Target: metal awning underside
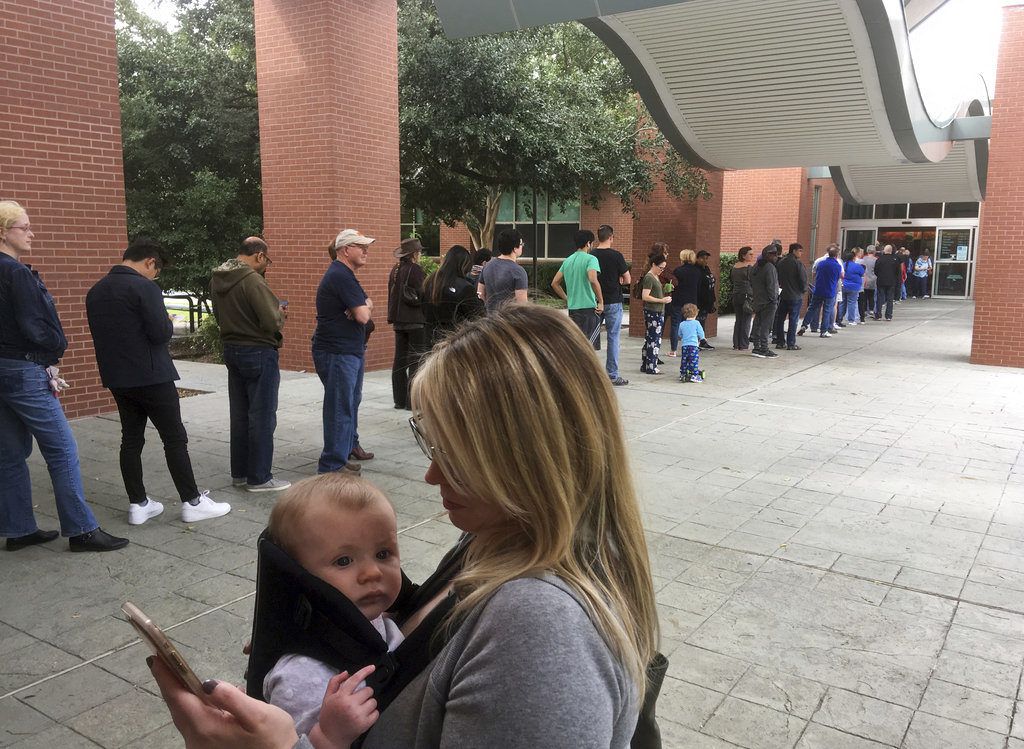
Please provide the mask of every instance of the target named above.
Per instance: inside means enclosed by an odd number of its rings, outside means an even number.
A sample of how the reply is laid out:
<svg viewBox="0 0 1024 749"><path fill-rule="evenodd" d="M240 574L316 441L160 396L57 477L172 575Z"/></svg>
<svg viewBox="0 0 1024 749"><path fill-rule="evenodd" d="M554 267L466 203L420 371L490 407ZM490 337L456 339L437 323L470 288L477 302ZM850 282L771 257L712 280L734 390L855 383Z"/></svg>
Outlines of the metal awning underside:
<svg viewBox="0 0 1024 749"><path fill-rule="evenodd" d="M942 112L926 105L917 82L910 51L908 17L919 22L946 0L910 0L905 15L902 0L557 0L434 0L447 32L455 37L577 19L592 29L621 60L660 128L677 149L694 163L708 168L731 169L831 165L836 184L848 202L899 202L976 201L983 198L988 157L987 118L966 122L963 118L983 116L988 102L983 82L956 107Z"/></svg>

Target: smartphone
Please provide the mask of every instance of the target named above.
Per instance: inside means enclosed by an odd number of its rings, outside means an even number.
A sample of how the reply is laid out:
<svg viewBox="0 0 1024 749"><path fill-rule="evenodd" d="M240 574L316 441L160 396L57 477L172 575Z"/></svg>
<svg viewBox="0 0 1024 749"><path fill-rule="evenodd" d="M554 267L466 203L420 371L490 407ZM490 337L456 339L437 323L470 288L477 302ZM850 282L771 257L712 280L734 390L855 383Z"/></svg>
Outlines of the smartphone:
<svg viewBox="0 0 1024 749"><path fill-rule="evenodd" d="M156 656L160 657L164 662L187 688L199 697L205 697L201 682L167 636L148 616L132 603L126 602L120 607L130 623Z"/></svg>

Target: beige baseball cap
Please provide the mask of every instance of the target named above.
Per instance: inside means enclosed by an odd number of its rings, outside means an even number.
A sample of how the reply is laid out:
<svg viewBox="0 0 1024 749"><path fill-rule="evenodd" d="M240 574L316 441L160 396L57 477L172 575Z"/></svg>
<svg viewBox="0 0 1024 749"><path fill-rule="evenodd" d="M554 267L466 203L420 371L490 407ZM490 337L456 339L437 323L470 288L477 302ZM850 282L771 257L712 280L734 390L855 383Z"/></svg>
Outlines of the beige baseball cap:
<svg viewBox="0 0 1024 749"><path fill-rule="evenodd" d="M361 234L358 230L352 229L343 229L337 236L334 243L334 248L338 249L342 247L353 245L369 245L376 241L375 238L368 237Z"/></svg>

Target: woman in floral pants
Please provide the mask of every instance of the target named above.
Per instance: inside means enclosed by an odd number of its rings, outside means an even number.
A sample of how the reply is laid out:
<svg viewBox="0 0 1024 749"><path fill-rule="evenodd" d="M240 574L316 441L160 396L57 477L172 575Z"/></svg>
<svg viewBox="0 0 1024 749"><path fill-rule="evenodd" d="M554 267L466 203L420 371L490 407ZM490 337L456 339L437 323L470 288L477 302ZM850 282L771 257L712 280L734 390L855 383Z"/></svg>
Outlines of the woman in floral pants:
<svg viewBox="0 0 1024 749"><path fill-rule="evenodd" d="M640 297L644 301L645 339L641 372L654 375L661 374L658 364L664 319L665 304L671 301L671 297L664 294L663 288L658 276L665 268L667 264L665 253L669 247L664 243L656 243L652 248L646 274L639 283Z"/></svg>

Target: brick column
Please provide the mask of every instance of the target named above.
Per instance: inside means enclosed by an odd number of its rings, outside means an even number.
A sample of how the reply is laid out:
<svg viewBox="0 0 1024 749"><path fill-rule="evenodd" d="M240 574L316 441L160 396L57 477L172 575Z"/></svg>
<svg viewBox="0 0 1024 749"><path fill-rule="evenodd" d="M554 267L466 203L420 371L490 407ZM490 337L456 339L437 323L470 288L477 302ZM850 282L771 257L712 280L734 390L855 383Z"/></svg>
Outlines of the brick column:
<svg viewBox="0 0 1024 749"><path fill-rule="evenodd" d="M638 274L643 272L650 247L656 242L667 242L670 246L668 271L679 265L679 252L687 248L696 250L705 249L711 253L710 266L717 276L721 250L722 216L724 186L722 172L708 172L707 177L712 195L711 199L692 202L673 198L662 184L657 185L650 200L640 206L633 227L633 250L632 263ZM642 301L630 299L630 335L643 337L644 333ZM708 317L707 333L709 337L717 335L717 314Z"/></svg>
<svg viewBox="0 0 1024 749"><path fill-rule="evenodd" d="M378 326L366 358L370 369L390 366L394 339L386 323L386 280L400 236L397 64L397 0L254 0L265 233L274 262L267 279L277 295L290 301L281 366L311 370L310 338L315 324L315 290L329 262L325 248L341 228L354 227L377 239L358 278L375 304L373 316Z"/></svg>
<svg viewBox="0 0 1024 749"><path fill-rule="evenodd" d="M1022 306L1019 286L1020 242L1024 232L1024 182L1020 174L1020 156L1024 151L1024 6L1005 7L999 52L988 175L987 197L981 219L974 288L975 308L971 362L978 364L1024 367L1024 336L1020 324Z"/></svg>
<svg viewBox="0 0 1024 749"><path fill-rule="evenodd" d="M40 271L55 300L70 346L60 366L72 388L61 397L68 417L91 415L114 408L108 392L101 387L85 316L84 298L88 288L118 260L126 242L126 231L116 45L114 26L114 0L0 0L0 36L3 40L0 71L0 199L17 199L28 211L35 235L31 254L22 258Z"/></svg>

